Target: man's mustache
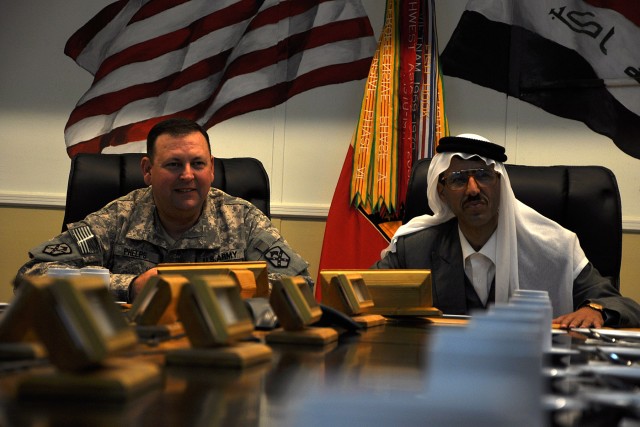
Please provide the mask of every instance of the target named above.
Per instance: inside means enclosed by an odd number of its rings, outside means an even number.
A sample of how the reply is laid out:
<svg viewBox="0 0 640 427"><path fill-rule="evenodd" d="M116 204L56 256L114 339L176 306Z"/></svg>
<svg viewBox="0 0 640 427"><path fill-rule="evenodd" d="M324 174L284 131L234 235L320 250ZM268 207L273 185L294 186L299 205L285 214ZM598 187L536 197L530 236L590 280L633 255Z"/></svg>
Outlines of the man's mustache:
<svg viewBox="0 0 640 427"><path fill-rule="evenodd" d="M477 194L475 195L471 195L466 197L463 201L463 205L469 203L480 201L487 203L488 203L488 201L487 197L481 194Z"/></svg>

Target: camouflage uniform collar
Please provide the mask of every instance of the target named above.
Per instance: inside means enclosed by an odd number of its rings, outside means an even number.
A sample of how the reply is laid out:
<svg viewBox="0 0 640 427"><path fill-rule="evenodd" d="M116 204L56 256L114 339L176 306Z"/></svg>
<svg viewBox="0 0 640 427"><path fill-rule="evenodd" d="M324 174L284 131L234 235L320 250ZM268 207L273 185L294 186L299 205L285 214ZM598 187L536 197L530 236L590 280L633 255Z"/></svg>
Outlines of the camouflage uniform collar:
<svg viewBox="0 0 640 427"><path fill-rule="evenodd" d="M135 191L141 193L130 215L129 228L126 232L126 238L133 240L146 241L165 248L166 244L163 239L159 239L156 229L156 208L152 194L151 187L147 187L142 189Z"/></svg>
<svg viewBox="0 0 640 427"><path fill-rule="evenodd" d="M133 240L142 240L167 249L193 248L195 244L204 249L216 246L210 243L211 239L210 234L216 234L214 218L208 215L208 211L213 204L211 199L214 197L213 188L209 193L204 205L202 214L197 222L188 230L172 245L161 237L167 232L162 230L162 226L156 208L150 186L142 191L146 191L138 201L131 215L131 225L125 236Z"/></svg>

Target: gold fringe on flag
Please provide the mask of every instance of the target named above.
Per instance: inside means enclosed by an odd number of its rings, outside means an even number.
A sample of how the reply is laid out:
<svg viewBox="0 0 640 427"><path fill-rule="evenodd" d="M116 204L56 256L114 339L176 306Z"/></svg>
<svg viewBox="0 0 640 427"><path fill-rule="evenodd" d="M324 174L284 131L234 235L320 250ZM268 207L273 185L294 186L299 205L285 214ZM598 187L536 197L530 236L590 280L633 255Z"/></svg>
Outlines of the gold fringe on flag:
<svg viewBox="0 0 640 427"><path fill-rule="evenodd" d="M352 145L354 149L354 162L351 192L351 199L354 204L363 208L369 213L378 211L381 205L389 202L391 182L390 166L394 160L388 158L393 153L396 143L394 108L396 57L396 22L397 8L394 0L389 0L387 4L384 27L371 65L363 99L360 118Z"/></svg>
<svg viewBox="0 0 640 427"><path fill-rule="evenodd" d="M438 140L449 133L445 115L442 82L437 53L437 39L435 31L435 8L433 0L387 0L384 23L377 49L372 62L366 84L358 123L352 142L354 158L350 195L352 205L368 214L379 214L386 218L398 218L404 201L398 199L399 194L403 200L408 180L408 174L404 172L399 183L399 159L403 161L403 167L411 166L415 160L432 155ZM406 87L413 88L414 102L410 102L412 111L406 112L406 106L401 106L400 86L406 92ZM412 133L411 140L406 140L405 149L401 157L400 128ZM413 32L418 18L422 28L421 37L406 37L410 28ZM403 48L413 56L409 62L401 55ZM413 40L413 46L400 46L401 40ZM408 76L410 81L401 81L402 76ZM412 98L405 93L404 101ZM406 72L415 68L415 74ZM407 124L407 117L411 118Z"/></svg>

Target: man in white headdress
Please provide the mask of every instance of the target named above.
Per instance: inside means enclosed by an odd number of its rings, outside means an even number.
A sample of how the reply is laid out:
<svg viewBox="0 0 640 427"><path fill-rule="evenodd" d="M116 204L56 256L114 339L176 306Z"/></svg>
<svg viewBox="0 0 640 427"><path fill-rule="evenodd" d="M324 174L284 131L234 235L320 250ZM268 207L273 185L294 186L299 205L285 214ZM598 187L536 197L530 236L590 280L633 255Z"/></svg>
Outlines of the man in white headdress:
<svg viewBox="0 0 640 427"><path fill-rule="evenodd" d="M516 199L503 163L507 159L504 148L477 135L466 134L442 138L428 170L428 202L434 214L416 217L398 229L390 244L373 268L384 269L432 269L434 306L449 314L468 314L472 310L485 308L493 302L507 302L517 288L548 291L553 307L554 321L563 327L640 326L640 305L631 299L623 297L607 278L602 277L586 257L575 234L540 214Z"/></svg>

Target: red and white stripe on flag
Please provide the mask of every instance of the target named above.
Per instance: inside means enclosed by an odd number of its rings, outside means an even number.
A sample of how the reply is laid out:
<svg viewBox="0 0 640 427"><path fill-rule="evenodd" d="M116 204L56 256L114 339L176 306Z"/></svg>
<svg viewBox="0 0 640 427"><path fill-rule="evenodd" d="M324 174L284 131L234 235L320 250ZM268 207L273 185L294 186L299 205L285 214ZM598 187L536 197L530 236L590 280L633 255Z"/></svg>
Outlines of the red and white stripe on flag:
<svg viewBox="0 0 640 427"><path fill-rule="evenodd" d="M144 151L146 134L153 125L166 118L179 116L195 120L207 128L237 115L278 105L295 95L316 87L366 78L376 43L369 20L359 0L120 0L106 7L72 36L65 47L65 53L94 75L94 81L72 112L65 128L65 138L69 157L81 152L119 152Z"/></svg>

